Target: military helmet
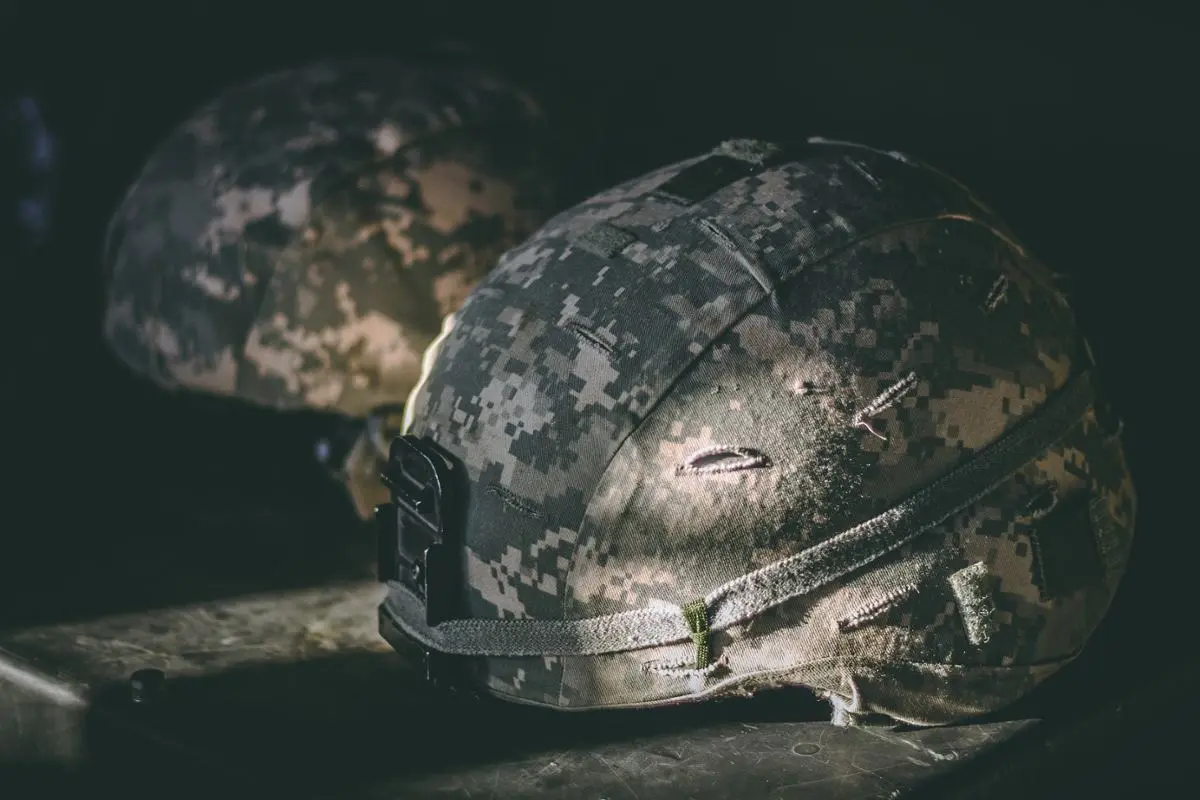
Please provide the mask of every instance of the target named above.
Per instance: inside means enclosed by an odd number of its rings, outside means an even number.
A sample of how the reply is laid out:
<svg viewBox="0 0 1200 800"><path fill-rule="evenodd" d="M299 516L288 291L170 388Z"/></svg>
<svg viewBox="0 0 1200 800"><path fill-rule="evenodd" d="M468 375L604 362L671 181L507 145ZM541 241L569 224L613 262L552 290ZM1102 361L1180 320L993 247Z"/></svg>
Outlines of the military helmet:
<svg viewBox="0 0 1200 800"><path fill-rule="evenodd" d="M157 146L111 219L106 242L107 298L103 336L123 364L162 387L227 396L274 409L334 411L357 420L402 401L419 374L420 355L448 314L503 252L537 228L552 210L551 175L544 161L544 120L529 95L466 58L460 64L443 57L418 65L381 58L329 61L277 72L228 90L193 114ZM360 513L370 514L370 488L355 479L375 463L370 437L361 439L348 453L360 461L328 462L348 482Z"/></svg>
<svg viewBox="0 0 1200 800"><path fill-rule="evenodd" d="M528 95L485 71L437 64L426 68L381 58L328 62L271 74L225 92L195 113L160 144L133 183L109 225L105 261L109 275L105 336L124 364L161 385L220 394L279 409L322 409L361 418L377 406L402 400L419 374L419 356L442 320L502 252L536 228L549 213L548 176L540 159L541 112Z"/></svg>
<svg viewBox="0 0 1200 800"><path fill-rule="evenodd" d="M525 703L568 709L653 706L800 685L830 700L837 724L887 719L918 725L945 724L1005 706L1073 659L1107 610L1130 551L1136 501L1115 416L1100 396L1094 363L1058 282L996 215L959 183L913 158L849 143L815 139L788 146L741 140L631 180L554 217L523 245L509 251L434 342L385 472L392 502L380 508L381 629L399 650L415 643L428 652L433 678Z"/></svg>

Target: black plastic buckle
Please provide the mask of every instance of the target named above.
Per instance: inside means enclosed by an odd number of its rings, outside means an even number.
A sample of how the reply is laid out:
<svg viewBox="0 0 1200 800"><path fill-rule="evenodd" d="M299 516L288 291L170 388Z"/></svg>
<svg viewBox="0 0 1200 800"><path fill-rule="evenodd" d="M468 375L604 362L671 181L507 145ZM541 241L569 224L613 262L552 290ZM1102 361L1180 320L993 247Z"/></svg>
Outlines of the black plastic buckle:
<svg viewBox="0 0 1200 800"><path fill-rule="evenodd" d="M400 582L425 603L427 624L432 626L455 616L459 597L461 561L456 543L463 501L458 471L432 440L402 435L391 442L386 466L380 476L390 492L391 503L377 507L379 580L385 582Z"/></svg>
<svg viewBox="0 0 1200 800"><path fill-rule="evenodd" d="M423 601L429 626L458 616L462 585L461 536L466 497L465 471L431 439L402 435L391 441L386 465L380 477L389 491L391 502L375 508L378 540L378 577L381 582L399 582ZM462 678L463 658L433 651L416 642L388 618L380 608L380 629L382 634L398 651L406 644L420 648L424 654L426 679L441 689L454 691L468 683Z"/></svg>
<svg viewBox="0 0 1200 800"><path fill-rule="evenodd" d="M472 688L472 683L468 676L470 659L465 657L450 655L426 648L403 631L380 606L379 611L379 630L384 639L398 652L402 653L415 647L421 652L424 677L426 681L438 690L465 700L477 701L483 698L480 692Z"/></svg>

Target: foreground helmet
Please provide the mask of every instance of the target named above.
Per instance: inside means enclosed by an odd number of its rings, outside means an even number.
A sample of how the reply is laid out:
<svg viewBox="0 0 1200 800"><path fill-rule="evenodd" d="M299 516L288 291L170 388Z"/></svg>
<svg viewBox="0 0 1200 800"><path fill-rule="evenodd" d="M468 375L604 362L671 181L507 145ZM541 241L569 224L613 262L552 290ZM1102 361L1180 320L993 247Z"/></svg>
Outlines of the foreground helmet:
<svg viewBox="0 0 1200 800"><path fill-rule="evenodd" d="M551 200L540 110L526 94L484 70L441 62L422 67L380 58L322 63L267 76L221 94L167 137L149 159L111 220L105 256L109 285L103 334L122 363L160 386L223 395L275 409L331 411L358 419L403 400L419 374L420 355L449 313L505 250L522 240L549 216ZM359 510L370 508L370 498L359 498Z"/></svg>
<svg viewBox="0 0 1200 800"><path fill-rule="evenodd" d="M503 259L430 348L427 370L408 404L407 435L394 441L386 476L393 502L381 509L382 632L399 647L414 639L433 656L436 678L483 688L503 698L561 708L652 706L786 685L806 686L832 701L835 722L853 723L878 715L917 725L946 723L1005 706L1072 660L1102 617L1124 569L1132 538L1135 499L1116 424L1099 398L1094 367L1068 305L1047 271L984 205L951 179L903 155L814 139L797 148L739 141L613 188L556 217Z"/></svg>

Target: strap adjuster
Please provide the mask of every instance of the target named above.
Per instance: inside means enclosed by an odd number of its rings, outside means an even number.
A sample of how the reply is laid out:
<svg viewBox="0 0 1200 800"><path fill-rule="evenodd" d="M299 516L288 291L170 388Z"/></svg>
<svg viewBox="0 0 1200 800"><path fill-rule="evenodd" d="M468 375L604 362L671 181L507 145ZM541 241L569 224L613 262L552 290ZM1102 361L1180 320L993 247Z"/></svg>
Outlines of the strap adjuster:
<svg viewBox="0 0 1200 800"><path fill-rule="evenodd" d="M427 624L432 625L454 617L458 602L461 574L461 556L450 540L458 527L458 513L466 501L459 490L456 472L430 439L402 435L392 441L381 479L389 491L391 502L375 508L378 533L378 577L381 582L399 582L425 603Z"/></svg>

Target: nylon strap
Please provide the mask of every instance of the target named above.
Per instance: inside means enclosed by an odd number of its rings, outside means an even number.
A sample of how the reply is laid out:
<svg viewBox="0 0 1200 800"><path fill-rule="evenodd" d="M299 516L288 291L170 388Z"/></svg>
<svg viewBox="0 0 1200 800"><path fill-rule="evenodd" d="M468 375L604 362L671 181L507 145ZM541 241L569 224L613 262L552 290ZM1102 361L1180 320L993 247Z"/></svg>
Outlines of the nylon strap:
<svg viewBox="0 0 1200 800"><path fill-rule="evenodd" d="M822 589L923 534L982 497L1069 432L1094 401L1091 374L1085 371L1053 395L1042 407L974 457L885 512L804 551L733 580L684 608L665 606L581 619L458 619L427 626L421 600L398 584L392 584L381 611L412 637L428 647L447 654L505 657L617 653L694 640L705 661L709 634L746 621L782 603ZM693 611L702 603L705 610L703 627Z"/></svg>

